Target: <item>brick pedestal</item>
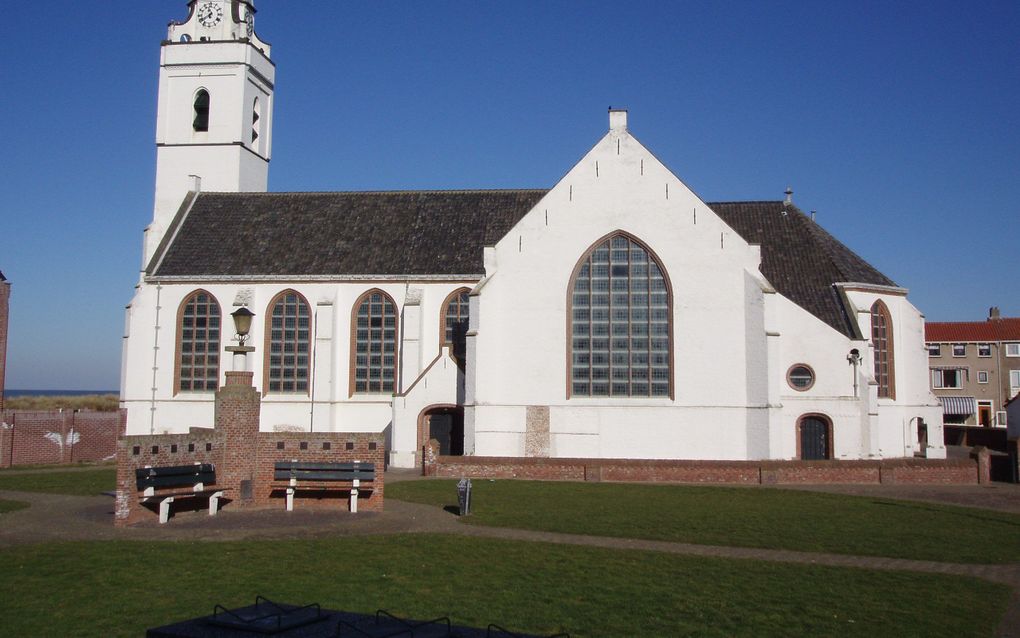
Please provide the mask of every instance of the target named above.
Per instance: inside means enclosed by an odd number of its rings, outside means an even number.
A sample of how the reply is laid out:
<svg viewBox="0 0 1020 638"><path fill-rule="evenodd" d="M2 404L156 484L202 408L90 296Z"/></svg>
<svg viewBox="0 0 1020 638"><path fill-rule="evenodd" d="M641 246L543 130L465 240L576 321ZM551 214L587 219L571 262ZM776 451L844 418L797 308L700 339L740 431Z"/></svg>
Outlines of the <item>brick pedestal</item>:
<svg viewBox="0 0 1020 638"><path fill-rule="evenodd" d="M216 482L229 492L228 497L247 504L254 500L254 481L256 477L257 443L259 432L261 395L252 386L253 373L248 371L225 372L227 383L216 393L215 414L215 429L224 435L224 447L220 473Z"/></svg>

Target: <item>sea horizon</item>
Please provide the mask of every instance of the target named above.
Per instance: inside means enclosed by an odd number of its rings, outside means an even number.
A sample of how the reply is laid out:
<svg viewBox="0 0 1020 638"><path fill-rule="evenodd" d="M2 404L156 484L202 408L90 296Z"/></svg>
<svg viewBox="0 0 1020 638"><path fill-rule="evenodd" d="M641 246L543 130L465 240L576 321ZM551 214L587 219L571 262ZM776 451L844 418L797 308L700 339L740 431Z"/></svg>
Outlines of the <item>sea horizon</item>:
<svg viewBox="0 0 1020 638"><path fill-rule="evenodd" d="M5 399L26 396L76 396L99 395L119 395L119 390L49 390L47 389L41 390L5 389L3 394Z"/></svg>

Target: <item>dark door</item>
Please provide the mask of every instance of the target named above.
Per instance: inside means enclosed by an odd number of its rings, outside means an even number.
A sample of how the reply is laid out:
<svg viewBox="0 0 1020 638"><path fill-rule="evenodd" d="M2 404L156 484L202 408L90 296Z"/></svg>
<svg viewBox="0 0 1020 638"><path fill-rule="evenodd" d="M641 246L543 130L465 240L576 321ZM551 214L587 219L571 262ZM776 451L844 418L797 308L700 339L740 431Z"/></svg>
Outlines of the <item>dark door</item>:
<svg viewBox="0 0 1020 638"><path fill-rule="evenodd" d="M439 455L463 455L463 413L459 410L444 410L431 413L429 417L429 429L428 438L437 440L440 445Z"/></svg>
<svg viewBox="0 0 1020 638"><path fill-rule="evenodd" d="M817 460L829 458L829 429L826 421L817 417L806 417L801 420L800 429L800 457L804 460Z"/></svg>

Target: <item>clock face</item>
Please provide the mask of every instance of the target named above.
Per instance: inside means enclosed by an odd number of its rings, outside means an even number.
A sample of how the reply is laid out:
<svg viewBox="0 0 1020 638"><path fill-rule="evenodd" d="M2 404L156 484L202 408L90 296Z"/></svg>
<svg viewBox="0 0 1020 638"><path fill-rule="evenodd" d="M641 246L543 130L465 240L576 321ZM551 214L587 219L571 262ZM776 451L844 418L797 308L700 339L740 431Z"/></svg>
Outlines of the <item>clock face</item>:
<svg viewBox="0 0 1020 638"><path fill-rule="evenodd" d="M203 26L212 27L219 23L222 18L223 11L219 5L212 2L206 2L199 7L197 14L198 20Z"/></svg>
<svg viewBox="0 0 1020 638"><path fill-rule="evenodd" d="M247 35L250 37L253 33L254 27L254 15L249 11L246 15L245 19Z"/></svg>

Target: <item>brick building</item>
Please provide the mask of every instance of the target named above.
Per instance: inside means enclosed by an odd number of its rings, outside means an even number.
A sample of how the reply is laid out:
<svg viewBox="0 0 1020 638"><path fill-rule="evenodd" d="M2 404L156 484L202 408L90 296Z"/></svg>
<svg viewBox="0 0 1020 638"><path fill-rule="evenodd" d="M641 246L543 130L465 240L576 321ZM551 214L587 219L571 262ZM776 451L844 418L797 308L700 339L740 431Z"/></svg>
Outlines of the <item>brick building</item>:
<svg viewBox="0 0 1020 638"><path fill-rule="evenodd" d="M925 339L928 349L932 390L942 401L945 422L949 424L978 425L989 427L1003 427L1007 426L1006 403L1020 392L1020 318L1001 317L998 307L992 307L986 321L966 322L927 322L925 326Z"/></svg>

